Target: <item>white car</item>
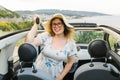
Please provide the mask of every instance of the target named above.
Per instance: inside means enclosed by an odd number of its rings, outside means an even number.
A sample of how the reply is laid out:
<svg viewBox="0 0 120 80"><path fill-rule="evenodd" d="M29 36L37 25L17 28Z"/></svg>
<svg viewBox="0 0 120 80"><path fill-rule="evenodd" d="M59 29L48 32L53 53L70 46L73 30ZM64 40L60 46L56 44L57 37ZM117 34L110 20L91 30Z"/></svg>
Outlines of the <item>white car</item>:
<svg viewBox="0 0 120 80"><path fill-rule="evenodd" d="M71 70L66 76L64 79L65 80L120 80L120 29L110 26L102 24L93 23L86 23L88 22L83 23L77 22L70 22L71 25L75 26L76 33L75 38L75 39L77 46L76 46L78 51L77 60L74 64ZM36 50L33 45L29 44L24 42L24 39L28 31L29 30L25 30L21 31L5 35L0 37L0 80L53 80L50 75L41 70L37 70L34 66L34 62L37 56L37 52L39 52L40 52L40 46L37 51ZM44 32L44 30L38 30L38 33L40 33ZM15 44L19 43L20 40L22 40L22 41L19 46ZM18 50L22 54L16 55L18 54ZM27 55L28 53L29 51L29 55ZM18 48L17 50L16 47Z"/></svg>

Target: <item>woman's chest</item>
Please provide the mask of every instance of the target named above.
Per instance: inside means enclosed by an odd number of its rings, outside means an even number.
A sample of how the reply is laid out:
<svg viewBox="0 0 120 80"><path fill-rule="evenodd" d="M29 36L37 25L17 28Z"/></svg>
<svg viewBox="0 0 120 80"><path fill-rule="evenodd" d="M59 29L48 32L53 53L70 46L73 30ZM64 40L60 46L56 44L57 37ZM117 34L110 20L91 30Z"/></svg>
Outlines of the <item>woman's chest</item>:
<svg viewBox="0 0 120 80"><path fill-rule="evenodd" d="M67 54L70 52L65 49L60 50L56 50L51 46L53 45L45 45L43 50L42 53L43 54L48 57L52 58L56 60L61 60L59 61L64 60L68 59L67 58Z"/></svg>

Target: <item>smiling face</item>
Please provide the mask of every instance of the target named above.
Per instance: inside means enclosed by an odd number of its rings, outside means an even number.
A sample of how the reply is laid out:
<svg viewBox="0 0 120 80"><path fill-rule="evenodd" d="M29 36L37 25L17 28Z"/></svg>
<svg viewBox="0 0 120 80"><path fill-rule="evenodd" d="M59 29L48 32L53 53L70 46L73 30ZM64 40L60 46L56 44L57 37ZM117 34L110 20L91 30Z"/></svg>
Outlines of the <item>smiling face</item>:
<svg viewBox="0 0 120 80"><path fill-rule="evenodd" d="M63 23L60 19L56 18L52 21L51 25L52 29L56 36L57 35L64 34L64 24Z"/></svg>

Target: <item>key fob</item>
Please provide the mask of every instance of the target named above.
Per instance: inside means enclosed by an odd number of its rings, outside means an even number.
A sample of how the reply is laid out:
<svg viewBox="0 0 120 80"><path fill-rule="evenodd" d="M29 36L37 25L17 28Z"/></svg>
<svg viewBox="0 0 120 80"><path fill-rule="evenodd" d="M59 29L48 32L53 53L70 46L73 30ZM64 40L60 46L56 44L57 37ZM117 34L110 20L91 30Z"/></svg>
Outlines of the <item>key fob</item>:
<svg viewBox="0 0 120 80"><path fill-rule="evenodd" d="M37 16L36 20L36 24L37 24L41 23L39 22L39 18Z"/></svg>

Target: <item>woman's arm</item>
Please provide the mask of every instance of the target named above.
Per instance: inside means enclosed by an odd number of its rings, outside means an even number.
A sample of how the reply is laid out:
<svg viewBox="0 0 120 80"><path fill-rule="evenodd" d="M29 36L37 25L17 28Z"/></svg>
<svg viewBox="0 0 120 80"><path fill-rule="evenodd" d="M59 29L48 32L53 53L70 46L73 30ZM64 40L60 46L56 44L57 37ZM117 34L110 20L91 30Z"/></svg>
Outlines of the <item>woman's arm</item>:
<svg viewBox="0 0 120 80"><path fill-rule="evenodd" d="M68 58L67 64L66 64L64 69L60 75L61 76L57 76L59 77L55 80L63 80L63 79L70 70L72 66L75 61L75 59L71 57L72 58Z"/></svg>
<svg viewBox="0 0 120 80"><path fill-rule="evenodd" d="M36 23L36 18L39 16L35 16L37 17L34 17L34 24L31 29L28 33L26 37L26 42L36 44L34 45L39 46L40 44L39 40L36 38L34 37L36 36L39 25L39 24Z"/></svg>

